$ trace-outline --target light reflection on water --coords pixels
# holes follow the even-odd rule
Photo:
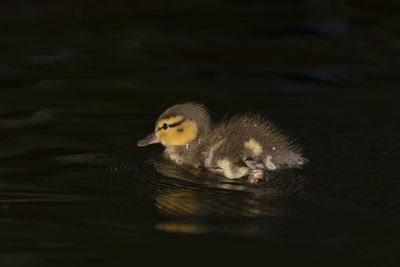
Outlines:
[[[78,5],[43,2],[2,3],[3,41],[0,45],[0,227],[0,266],[117,266],[136,265],[138,255],[151,252],[161,260],[181,258],[192,251],[197,253],[186,265],[201,257],[238,254],[248,259],[260,255],[271,264],[286,262],[288,266],[301,265],[300,258],[313,265],[373,264],[381,266],[389,265],[397,254],[400,219],[400,207],[398,169],[400,136],[398,123],[399,75],[398,1],[363,1],[362,5],[354,1],[179,1],[184,7],[175,8],[156,0],[151,2],[114,1],[104,4],[81,1]],[[214,177],[204,173],[180,169],[159,158],[161,147],[138,150],[135,142],[154,126],[154,119],[168,106],[187,100],[205,103],[216,120],[224,115],[251,110],[262,113],[298,139],[311,161],[303,170],[278,173],[270,181],[256,185]]]
[[[143,242],[162,242],[163,234],[194,234],[200,238],[216,234],[226,247],[226,237],[250,238],[270,244],[311,244],[338,247],[360,242],[364,244],[380,235],[384,235],[387,228],[395,231],[399,215],[399,201],[395,189],[399,182],[394,174],[399,136],[396,126],[387,125],[362,134],[358,132],[321,135],[302,140],[311,161],[303,170],[290,171],[278,173],[267,182],[251,186],[243,180],[232,180],[211,176],[206,173],[179,168],[160,158],[161,148],[156,146],[147,150],[139,150],[135,144],[137,139],[147,131],[149,127],[141,127],[141,133],[135,133],[137,125],[152,124],[157,114],[151,116],[135,117],[133,124],[127,124],[127,115],[98,114],[71,110],[59,110],[50,120],[43,124],[9,128],[6,138],[1,139],[4,149],[2,156],[0,206],[1,224],[10,231],[1,235],[3,242],[0,246],[19,254],[26,247],[37,249],[40,253],[39,260],[49,258],[48,249],[66,255],[66,250],[71,251],[76,259],[89,257],[93,253],[107,249],[119,250],[123,247],[135,247]],[[377,223],[383,223],[387,226],[371,234],[368,229]],[[98,236],[107,232],[113,242],[98,242]],[[117,127],[108,129],[107,122]],[[330,120],[326,120],[324,125],[329,128]],[[126,127],[132,128],[130,136]],[[306,129],[312,128],[312,124],[307,124]],[[33,116],[24,114],[28,120]],[[175,235],[171,240],[180,240]],[[390,250],[391,246],[388,242],[386,247]],[[4,115],[4,121],[10,121]]]
[[[167,177],[172,177],[177,180],[159,186],[156,197],[157,205],[161,212],[168,215],[182,217],[201,217],[209,215],[220,217],[247,217],[251,218],[263,216],[274,216],[279,217],[285,214],[285,210],[280,210],[272,205],[269,205],[268,200],[279,201],[278,198],[298,193],[303,181],[301,177],[297,177],[293,175],[282,174],[268,182],[260,185],[250,185],[242,180],[231,180],[219,177],[208,176],[206,173],[198,173],[195,175],[183,170],[179,170],[175,165],[162,160],[156,163],[157,170]]]

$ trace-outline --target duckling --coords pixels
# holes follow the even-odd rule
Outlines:
[[[266,176],[266,171],[274,171],[287,168],[299,168],[308,161],[302,156],[301,149],[295,144],[270,122],[264,119],[258,114],[247,113],[242,115],[237,115],[215,126],[211,125],[209,114],[203,105],[195,103],[189,102],[175,105],[164,111],[157,119],[154,132],[136,143],[140,148],[151,144],[160,143],[165,147],[163,156],[178,165],[206,170],[214,174],[221,175],[230,179],[235,179],[247,176],[249,183],[256,183]]]

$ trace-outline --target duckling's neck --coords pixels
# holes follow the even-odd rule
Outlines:
[[[202,147],[204,144],[202,138],[197,138],[197,139],[183,146],[170,146],[166,148],[164,152],[164,156],[179,165],[185,165],[197,167],[200,167],[202,161],[200,152]]]

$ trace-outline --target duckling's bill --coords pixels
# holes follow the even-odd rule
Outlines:
[[[146,137],[142,139],[137,142],[137,146],[142,147],[149,146],[147,145],[159,143],[161,142],[159,138],[156,136],[154,132],[153,132]]]

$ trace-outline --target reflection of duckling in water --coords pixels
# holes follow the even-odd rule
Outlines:
[[[211,126],[209,116],[206,110],[202,105],[191,103],[185,103],[172,106],[160,115],[156,123],[155,131],[137,143],[138,146],[146,146],[155,143],[160,143],[165,146],[164,157],[180,165],[198,168],[204,168],[213,173],[222,175],[230,179],[240,178],[247,175],[249,183],[255,183],[264,177],[266,170],[271,171],[288,168],[299,167],[307,161],[301,154],[300,149],[269,122],[262,119],[259,115],[249,114],[235,116],[229,120],[216,126]]]

